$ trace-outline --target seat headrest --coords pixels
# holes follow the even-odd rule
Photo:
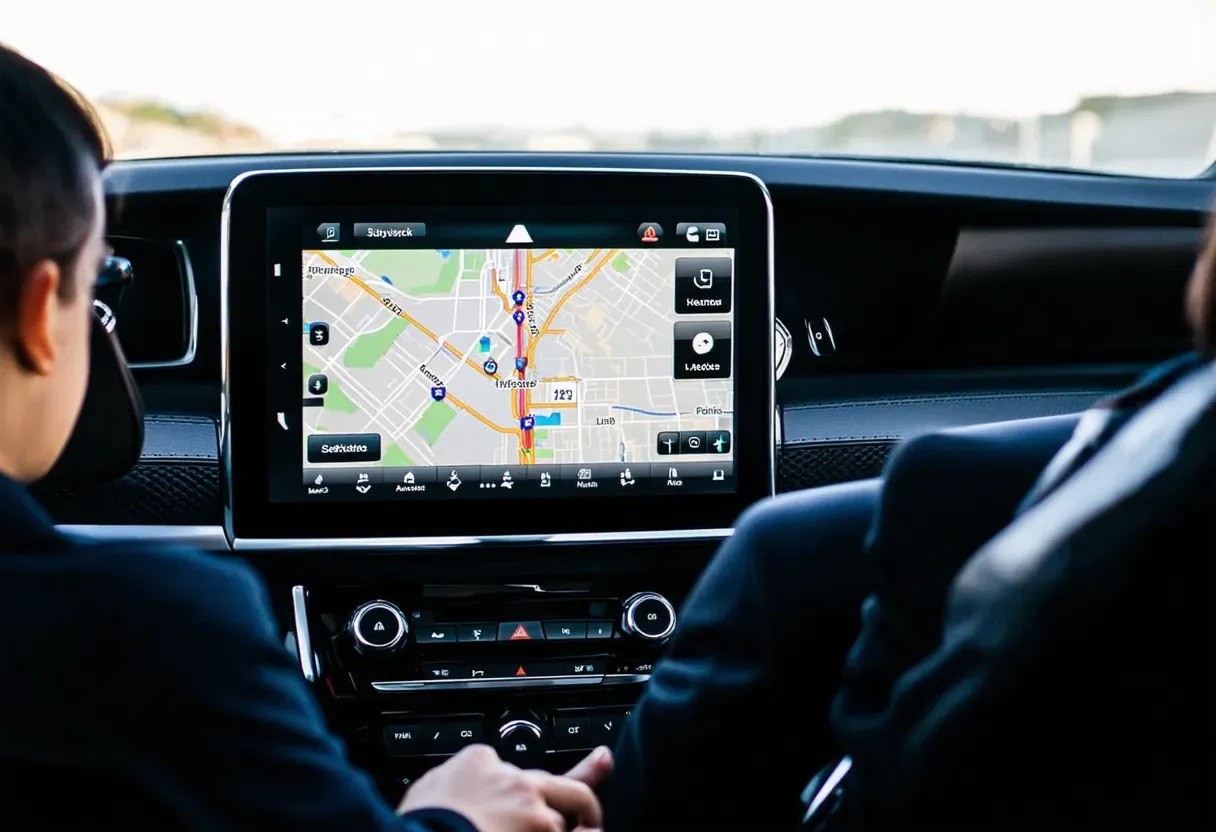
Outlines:
[[[90,370],[87,389],[82,409],[67,445],[52,469],[40,483],[51,485],[78,484],[113,481],[125,476],[139,460],[144,443],[143,402],[116,335],[97,315],[92,319]]]

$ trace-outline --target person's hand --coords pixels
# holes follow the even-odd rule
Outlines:
[[[612,771],[614,764],[613,756],[609,748],[601,746],[593,751],[575,766],[566,773],[566,777],[583,783],[592,789],[598,788]],[[575,832],[599,832],[595,827],[579,824]]]
[[[565,816],[574,817],[581,828],[596,829],[602,822],[601,807],[588,782],[538,771],[523,771],[501,760],[493,749],[483,744],[468,747],[442,765],[430,771],[411,786],[398,808],[398,814],[425,808],[446,808],[462,814],[481,832],[566,832]],[[600,765],[584,760],[577,769],[585,777],[603,776]]]

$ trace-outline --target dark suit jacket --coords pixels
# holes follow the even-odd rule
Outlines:
[[[845,790],[846,829],[1030,829],[1061,822],[1087,828],[1202,828],[1210,825],[1208,750],[1212,743],[1212,511],[1216,506],[1216,370],[1191,355],[1160,369],[1127,393],[1085,415],[1069,445],[1054,459],[1012,522],[953,573],[917,590],[933,602],[926,606],[893,591],[879,591],[867,602],[865,628],[852,654],[832,718],[844,750],[854,762]]]
[[[801,815],[800,792],[813,773],[837,753],[827,719],[846,653],[857,632],[861,601],[880,584],[913,600],[913,606],[938,604],[957,565],[1013,517],[1016,507],[1046,463],[1070,435],[1076,419],[1066,417],[990,426],[925,437],[908,442],[891,462],[884,482],[868,481],[784,495],[749,510],[707,569],[681,611],[679,628],[617,744],[618,759],[605,804],[610,832],[634,830],[791,828]],[[916,651],[915,645],[893,640],[890,651]],[[862,555],[871,521],[870,560]],[[900,558],[894,552],[910,540],[915,545]]]
[[[0,781],[0,827],[12,828],[15,814],[38,828],[52,827],[65,814],[90,814],[90,806],[107,805],[107,795],[90,795],[90,771],[104,772],[109,782],[122,781],[177,820],[173,828],[228,829],[396,830],[400,832],[469,832],[471,825],[448,811],[397,818],[366,776],[350,767],[286,650],[273,620],[263,583],[242,563],[187,551],[118,544],[81,546],[58,534],[21,486],[0,476],[0,759],[7,770],[78,771],[77,775],[58,783],[60,796],[14,794]]]

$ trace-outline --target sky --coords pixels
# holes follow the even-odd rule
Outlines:
[[[539,0],[295,0],[211,0],[195,4],[158,0],[0,0],[0,39],[61,75],[90,97],[121,96],[157,99],[182,109],[216,111],[284,143],[333,134],[364,140],[395,133],[467,127],[555,131],[576,127],[607,131],[712,131],[770,130],[824,123],[852,112],[888,108],[1015,117],[1070,109],[1082,95],[1216,90],[1216,0],[737,0],[730,2]]]

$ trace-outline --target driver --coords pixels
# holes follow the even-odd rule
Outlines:
[[[351,767],[277,636],[265,588],[251,569],[234,560],[185,551],[117,544],[84,547],[61,536],[22,486],[46,474],[66,445],[82,405],[88,379],[92,286],[104,255],[105,210],[100,174],[106,158],[106,142],[80,98],[37,65],[0,45],[0,531],[0,673],[0,768],[15,771],[71,772],[62,782],[63,797],[89,800],[95,817],[124,804],[93,785],[105,776],[177,818],[173,828],[228,829],[405,830],[409,832],[559,832],[571,816],[588,828],[600,825],[600,807],[591,789],[611,768],[611,752],[598,748],[566,777],[518,770],[485,746],[472,746],[417,781],[394,812],[364,775]],[[3,788],[5,813],[30,796]],[[48,816],[62,808],[47,802]]]

